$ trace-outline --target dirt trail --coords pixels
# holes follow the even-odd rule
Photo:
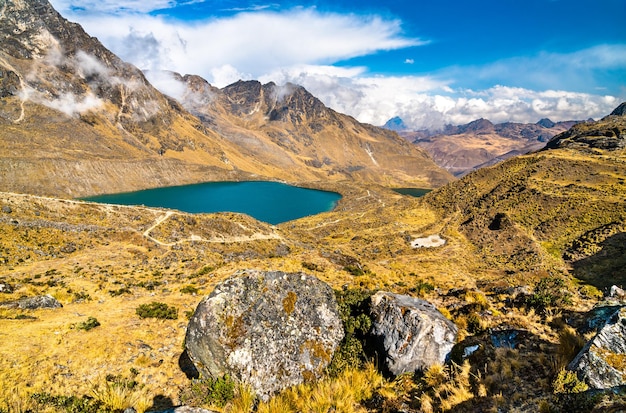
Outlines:
[[[282,237],[276,233],[264,234],[258,232],[248,236],[217,236],[209,239],[191,233],[188,238],[169,243],[163,242],[150,235],[153,230],[176,213],[170,210],[163,215],[157,218],[155,222],[149,228],[144,231],[142,235],[152,241],[160,245],[169,247],[188,242],[226,243],[245,242],[259,240],[282,239]],[[240,223],[236,224],[246,231],[249,229]]]

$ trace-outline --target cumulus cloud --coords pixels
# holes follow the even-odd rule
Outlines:
[[[314,8],[293,8],[285,11],[274,5],[231,10],[229,17],[214,17],[190,23],[146,14],[142,12],[176,6],[181,1],[161,0],[146,2],[135,0],[52,0],[72,19],[71,11],[75,1],[84,10],[95,9],[98,15],[76,12],[75,16],[90,34],[95,36],[122,58],[154,73],[163,70],[171,70],[184,74],[198,74],[217,87],[223,87],[238,80],[258,79],[265,83],[271,81],[283,85],[289,82],[302,85],[333,109],[351,115],[363,122],[381,125],[394,116],[400,116],[411,128],[440,128],[447,124],[463,124],[481,117],[494,121],[536,122],[545,116],[555,120],[598,118],[607,114],[620,102],[618,97],[601,95],[603,74],[626,69],[626,44],[601,45],[568,53],[539,53],[533,56],[509,58],[479,66],[447,67],[426,76],[375,76],[365,67],[340,67],[333,64],[351,58],[426,44],[423,40],[404,36],[401,20],[373,15],[345,14],[322,12]],[[149,75],[150,81],[167,95],[180,98],[185,92],[182,85],[164,77]],[[415,65],[415,59],[406,58],[405,65]],[[625,89],[616,93],[626,94]]]
[[[322,13],[313,8],[297,8],[279,12],[266,11],[242,13],[226,18],[205,20],[191,24],[148,15],[114,15],[80,16],[80,22],[90,34],[94,35],[121,57],[143,69],[168,69],[183,73],[200,74],[216,86],[226,86],[218,82],[223,79],[231,80],[233,76],[223,77],[224,69],[257,78],[280,67],[287,67],[298,64],[325,64],[386,50],[396,49],[423,44],[422,40],[403,37],[401,21],[372,15]]]
[[[606,115],[619,104],[619,99],[613,96],[606,96],[557,90],[536,91],[518,87],[496,86],[482,90],[454,89],[450,87],[450,82],[426,76],[379,77],[368,76],[358,69],[339,69],[331,67],[307,67],[281,71],[265,76],[264,81],[275,80],[301,84],[330,107],[340,112],[348,114],[363,122],[381,125],[394,116],[400,116],[409,127],[415,129],[439,129],[448,124],[465,124],[482,117],[495,122],[536,122],[542,118],[548,117],[555,121],[586,119],[590,117],[598,118]]]
[[[76,12],[85,11],[94,12],[117,13],[147,13],[155,10],[171,8],[177,5],[189,4],[199,2],[192,0],[185,1],[165,0],[152,0],[148,1],[142,0],[82,0],[78,1],[74,0],[53,0],[51,2],[57,10],[72,10]]]

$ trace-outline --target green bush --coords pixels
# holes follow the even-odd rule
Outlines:
[[[322,268],[318,265],[314,263],[310,262],[303,261],[301,264],[303,268],[304,268],[311,271],[316,271],[318,272],[323,271],[323,268]]]
[[[89,317],[87,320],[76,324],[73,324],[72,327],[78,330],[81,330],[88,331],[101,325],[99,321],[94,317]]]
[[[90,397],[84,396],[80,398],[75,396],[67,396],[51,395],[47,393],[36,393],[31,396],[33,400],[42,411],[47,411],[47,408],[51,408],[55,411],[62,411],[70,413],[98,413],[105,412],[106,410],[101,402]]]
[[[369,312],[369,305],[372,292],[367,290],[352,289],[335,291],[335,292],[341,319],[342,319],[344,328],[344,338],[335,352],[328,368],[329,375],[336,376],[349,367],[362,367],[367,360],[364,345],[365,336],[371,328],[372,322]]]
[[[414,287],[410,289],[411,292],[415,294],[419,297],[423,297],[427,294],[431,292],[435,289],[435,285],[430,282],[419,279],[416,283]]]
[[[181,394],[181,399],[184,404],[193,405],[201,405],[205,407],[215,407],[222,408],[235,397],[235,382],[228,375],[218,378],[209,378],[197,380],[193,380],[191,386]]]
[[[184,294],[197,294],[199,290],[198,289],[198,288],[192,285],[188,285],[182,288],[181,288],[180,292]]]
[[[109,294],[113,297],[118,296],[125,294],[131,294],[131,292],[129,288],[127,287],[122,287],[116,290],[109,290]]]
[[[172,319],[173,320],[178,318],[178,312],[177,308],[168,305],[164,303],[158,302],[154,302],[147,304],[143,304],[136,308],[136,314],[142,318]]]
[[[343,270],[354,276],[361,276],[366,274],[366,272],[361,266],[357,265],[348,265],[343,268]]]
[[[547,308],[572,304],[572,296],[570,292],[567,288],[566,282],[563,277],[553,276],[548,276],[541,279],[534,288],[533,294],[527,298],[527,304],[532,307],[542,310]]]

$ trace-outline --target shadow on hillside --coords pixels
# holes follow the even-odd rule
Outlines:
[[[585,258],[576,261],[572,261],[573,273],[576,277],[590,284],[603,291],[614,285],[622,287],[626,287],[626,232],[621,232],[609,237],[598,245],[601,249],[595,254]]]

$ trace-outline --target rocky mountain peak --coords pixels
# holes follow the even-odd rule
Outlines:
[[[494,124],[490,121],[483,118],[481,118],[459,127],[461,133],[466,133],[470,132],[479,133],[488,133],[493,132],[494,128]]]
[[[626,116],[626,102],[622,102],[617,108],[612,111],[610,115],[615,116]]]
[[[401,131],[408,130],[408,128],[404,122],[403,119],[398,116],[395,116],[387,121],[383,126],[383,128],[396,131]]]
[[[537,125],[541,126],[545,128],[551,128],[555,126],[556,125],[554,122],[547,118],[543,118],[537,122]]]

